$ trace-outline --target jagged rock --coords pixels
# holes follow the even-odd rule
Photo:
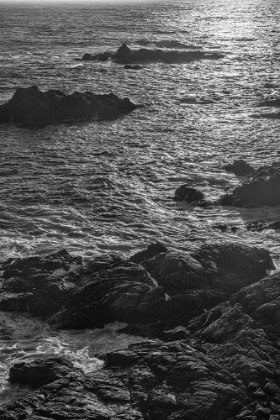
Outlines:
[[[204,194],[200,191],[188,186],[187,184],[183,184],[185,185],[181,185],[175,192],[175,195],[174,200],[177,201],[186,201],[190,203],[200,201],[204,199]]]
[[[280,204],[280,168],[276,165],[271,166],[259,167],[252,175],[243,179],[241,186],[235,188],[231,194],[227,194],[221,198],[220,203],[223,205],[227,205],[241,207],[260,205],[272,206],[276,206]]]
[[[74,285],[78,274],[74,271],[70,271],[72,266],[77,268],[83,265],[81,257],[72,257],[65,249],[45,257],[34,256],[36,257],[10,259],[2,264],[3,280],[0,291],[0,310],[9,311],[28,312],[33,315],[46,317],[57,312],[65,302],[70,290]]]
[[[132,52],[127,46],[124,42],[120,48],[119,46],[119,48],[116,53],[115,52],[114,58],[118,60],[120,59],[124,59],[128,58],[131,54]]]
[[[28,88],[18,88],[12,98],[6,103],[0,106],[0,123],[8,123],[12,122],[30,125],[45,125],[55,123],[86,121],[94,119],[107,120],[113,120],[136,109],[138,106],[134,104],[127,98],[121,99],[112,93],[105,95],[96,95],[90,92],[81,93],[77,92],[67,95],[60,91],[56,90],[50,90],[46,92],[42,92],[35,86]]]
[[[243,160],[241,158],[240,160],[234,161],[233,164],[229,164],[225,166],[224,165],[224,169],[228,172],[231,172],[238,176],[244,176],[252,173],[256,170],[253,167]]]
[[[207,59],[219,59],[225,57],[219,53],[210,53],[198,50],[186,51],[168,50],[154,49],[154,50],[142,48],[138,50],[134,51],[129,48],[126,44],[122,44],[122,45],[115,54],[106,53],[112,60],[122,64],[127,64],[137,62],[160,62],[172,64],[173,63],[185,63],[190,62],[194,60]],[[86,53],[83,57],[84,60],[100,60],[104,53],[93,55]]]
[[[78,283],[69,296],[68,300],[63,309],[47,321],[59,328],[90,328],[104,326],[104,324],[117,320],[130,323],[133,322],[148,323],[158,319],[164,313],[165,297],[163,289],[156,286],[151,278],[143,268],[131,262],[123,260],[123,261],[110,263],[96,270],[95,265],[92,273],[88,267],[86,274],[82,275]]]
[[[34,420],[49,418],[57,418],[64,420],[93,419],[97,418],[131,420],[155,419],[170,420],[194,419],[198,420],[213,419],[225,420],[232,419],[254,419],[271,418],[280,414],[279,407],[280,388],[279,377],[279,350],[274,348],[264,334],[250,318],[236,305],[232,308],[224,305],[221,311],[225,327],[217,314],[216,319],[197,319],[191,327],[193,336],[190,340],[163,343],[159,341],[149,341],[132,345],[127,349],[114,351],[105,356],[105,366],[100,370],[85,374],[63,359],[40,360],[18,364],[11,369],[10,376],[14,380],[37,388],[29,396],[4,405],[1,414],[1,420],[9,420],[17,418]],[[233,329],[229,335],[215,341],[203,331],[210,327],[216,332],[220,329]],[[205,339],[201,345],[200,341],[203,333]],[[40,380],[34,384],[37,376]]]
[[[184,325],[193,317],[227,299],[231,293],[265,276],[266,270],[273,267],[269,253],[265,250],[230,244],[203,246],[195,254],[171,252],[162,243],[155,243],[126,260],[116,256],[107,255],[98,257],[81,266],[82,262],[80,258],[72,257],[64,251],[44,257],[10,260],[3,265],[3,282],[0,297],[0,309],[7,311],[15,310],[43,317],[51,324],[59,328],[74,328],[78,329],[102,327],[107,323],[117,320],[131,324],[135,331],[142,330],[141,336],[146,331],[148,336],[164,337],[164,330],[175,328],[180,322]],[[68,270],[73,263],[80,263],[80,268],[73,272]],[[136,325],[145,323],[146,327]]]

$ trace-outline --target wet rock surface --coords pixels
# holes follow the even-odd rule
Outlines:
[[[57,312],[66,301],[68,295],[76,280],[79,269],[82,265],[82,257],[72,257],[67,251],[63,250],[45,257],[34,256],[36,257],[10,259],[3,263],[1,267],[2,273],[0,293],[0,310],[8,311],[27,312],[31,313],[32,315],[45,317]]]
[[[105,355],[105,366],[100,370],[86,374],[63,359],[52,359],[16,364],[10,371],[11,382],[28,385],[33,391],[28,398],[15,401],[2,407],[1,419],[8,420],[19,418],[24,420],[53,419],[95,419],[99,418],[142,419],[218,419],[222,420],[245,419],[278,419],[280,414],[280,379],[279,322],[274,302],[279,300],[280,291],[279,272],[244,288],[232,295],[229,301],[220,304],[190,321],[187,327],[188,334],[182,339],[164,342],[159,340],[150,340],[146,342],[130,345],[128,349],[114,351]]]
[[[27,88],[18,88],[12,98],[6,103],[0,106],[0,123],[9,123],[13,122],[28,125],[44,125],[56,123],[87,121],[95,119],[102,120],[113,120],[136,109],[137,105],[133,104],[128,98],[122,99],[111,93],[106,95],[96,95],[91,92],[80,93],[76,92],[70,95],[67,95],[60,91],[56,90],[50,90],[46,92],[42,92],[35,86]]]
[[[241,185],[233,190],[233,192],[224,196],[220,201],[222,205],[227,205],[241,207],[246,207],[262,205],[267,206],[278,206],[280,203],[280,171],[279,164],[276,165],[260,167],[251,175],[244,178]]]
[[[210,53],[199,50],[185,51],[169,50],[153,49],[148,49],[142,48],[138,50],[134,51],[129,48],[126,44],[122,44],[122,45],[115,54],[108,53],[104,53],[93,55],[86,52],[81,60],[95,60],[102,61],[104,57],[106,60],[111,59],[119,63],[124,64],[143,62],[161,62],[170,64],[175,63],[185,63],[190,62],[194,60],[207,59],[218,59],[223,57],[223,55],[219,53]],[[172,48],[172,43],[170,44]]]
[[[63,251],[44,258],[8,260],[3,266],[2,286],[8,289],[12,275],[17,275],[23,282],[35,284],[39,272],[38,283],[42,288],[52,272],[61,273],[64,269],[64,277],[72,278],[73,286],[61,310],[50,318],[50,322],[65,328],[83,328],[100,326],[114,319],[124,320],[129,324],[126,332],[137,333],[142,330],[143,335],[159,337],[102,355],[105,365],[100,369],[86,374],[65,358],[47,358],[17,363],[10,369],[10,382],[29,387],[29,395],[10,402],[0,408],[0,418],[4,420],[32,420],[111,419],[140,420],[218,419],[222,420],[245,419],[277,419],[280,414],[280,272],[267,276],[266,271],[274,267],[268,251],[234,244],[205,245],[193,253],[169,251],[162,243],[155,243],[127,259],[112,255],[101,256],[86,262]],[[78,267],[73,272],[68,270],[75,263]],[[34,274],[34,264],[38,270]]]

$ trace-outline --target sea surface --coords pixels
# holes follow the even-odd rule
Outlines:
[[[278,268],[280,264],[280,230],[266,230],[262,232],[249,232],[245,225],[252,221],[280,221],[279,208],[242,209],[222,207],[198,208],[172,200],[176,188],[186,183],[203,191],[209,200],[215,200],[239,183],[240,179],[224,170],[222,166],[240,157],[255,167],[280,160],[280,120],[259,117],[272,110],[256,107],[263,99],[280,97],[280,0],[179,0],[174,1],[35,5],[0,3],[0,79],[0,105],[9,100],[17,88],[37,85],[41,90],[58,89],[66,93],[91,91],[95,93],[113,93],[145,106],[114,122],[94,122],[74,124],[51,125],[40,129],[30,129],[8,124],[0,126],[0,262],[10,258],[43,255],[65,248],[70,253],[90,258],[103,253],[122,253],[129,255],[157,240],[176,250],[193,250],[205,243],[232,241],[269,249]],[[12,333],[0,337],[1,353],[0,371],[3,402],[11,395],[6,383],[7,369],[15,360],[46,354],[66,354],[86,369],[99,367],[103,363],[94,355],[141,339],[117,334],[117,324],[100,331],[55,333],[37,320],[2,314],[1,324],[8,324]],[[124,42],[131,48],[154,47],[153,41],[176,40],[188,45],[188,49],[222,53],[224,58],[217,60],[203,60],[182,64],[146,63],[140,71],[125,70],[122,65],[110,62],[92,62],[78,61],[84,53],[113,52]],[[187,98],[199,102],[190,104],[181,102]],[[229,225],[224,233],[216,225]],[[205,98],[208,104],[198,103]]]

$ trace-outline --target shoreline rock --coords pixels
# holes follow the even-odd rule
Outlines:
[[[231,172],[238,176],[244,176],[252,173],[256,170],[253,167],[243,160],[241,159],[235,161],[231,164],[228,164],[223,167],[227,172]]]
[[[67,95],[60,91],[56,90],[50,90],[46,92],[40,91],[38,87],[33,86],[28,88],[18,88],[12,98],[6,103],[0,106],[0,123],[20,123],[32,126],[42,126],[50,124],[79,122],[95,120],[114,120],[121,116],[129,113],[139,107],[131,102],[128,98],[121,99],[112,93],[104,95],[97,95],[90,92],[81,93],[77,91],[70,95]]]
[[[100,418],[126,420],[179,420],[191,418],[198,419],[240,420],[277,419],[280,415],[280,323],[278,313],[280,309],[280,271],[266,277],[266,270],[273,268],[269,253],[265,250],[232,244],[206,245],[193,254],[169,251],[163,244],[155,243],[126,260],[115,256],[97,257],[87,263],[76,259],[78,269],[72,273],[74,287],[65,304],[66,309],[71,302],[76,305],[79,315],[87,303],[95,299],[106,306],[105,317],[111,304],[126,301],[123,285],[132,286],[132,293],[142,292],[141,285],[150,290],[161,290],[171,298],[163,301],[169,303],[175,298],[172,313],[181,311],[176,296],[188,296],[181,308],[187,313],[191,304],[191,292],[197,304],[201,304],[201,292],[222,291],[221,300],[207,308],[202,306],[198,317],[194,307],[190,318],[177,317],[174,328],[166,329],[168,322],[161,324],[162,340],[154,339],[131,345],[126,349],[112,351],[101,356],[105,363],[99,370],[85,373],[66,358],[60,357],[50,357],[16,363],[10,369],[9,376],[11,383],[23,385],[29,389],[28,395],[13,400],[0,407],[1,420],[43,420],[48,419],[79,420]],[[42,286],[44,273],[65,271],[64,276],[72,263],[71,257],[64,251],[44,258],[8,260],[4,266],[4,282],[24,273],[27,282],[38,280]],[[135,324],[131,322],[126,332],[136,332],[142,329],[158,335],[159,329],[157,323]],[[164,314],[154,300],[154,312],[148,312],[153,317],[156,311],[169,317],[171,312]],[[184,318],[186,326],[179,326]],[[86,311],[89,318],[94,315]]]
[[[252,174],[244,178],[241,185],[237,187],[231,192],[220,199],[220,204],[224,205],[240,207],[269,206],[276,206],[280,205],[280,169],[279,164],[273,164],[275,165],[260,167]]]

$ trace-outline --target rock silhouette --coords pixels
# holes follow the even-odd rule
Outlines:
[[[276,206],[280,204],[280,170],[279,165],[273,165],[271,166],[266,166],[258,168],[253,174],[243,179],[241,186],[236,187],[231,193],[225,195],[221,200],[221,205],[228,205],[241,207],[261,205],[272,206]]]
[[[77,92],[67,95],[60,91],[56,90],[50,90],[46,92],[42,92],[35,86],[28,88],[18,88],[12,98],[6,103],[0,106],[0,123],[22,123],[28,125],[44,125],[58,123],[67,123],[72,122],[87,121],[95,119],[102,120],[113,120],[136,109],[138,106],[132,103],[128,98],[122,99],[111,93],[104,95],[96,95],[90,92],[81,93]]]
[[[207,59],[218,59],[223,57],[223,55],[219,53],[210,53],[198,50],[186,51],[169,50],[153,49],[148,49],[142,48],[138,50],[134,51],[129,48],[126,44],[122,44],[119,48],[115,54],[109,53],[104,53],[93,55],[85,53],[81,60],[97,60],[102,61],[105,56],[107,60],[111,59],[121,64],[126,64],[144,62],[160,62],[172,64],[173,63],[185,63],[190,62],[194,60]]]

